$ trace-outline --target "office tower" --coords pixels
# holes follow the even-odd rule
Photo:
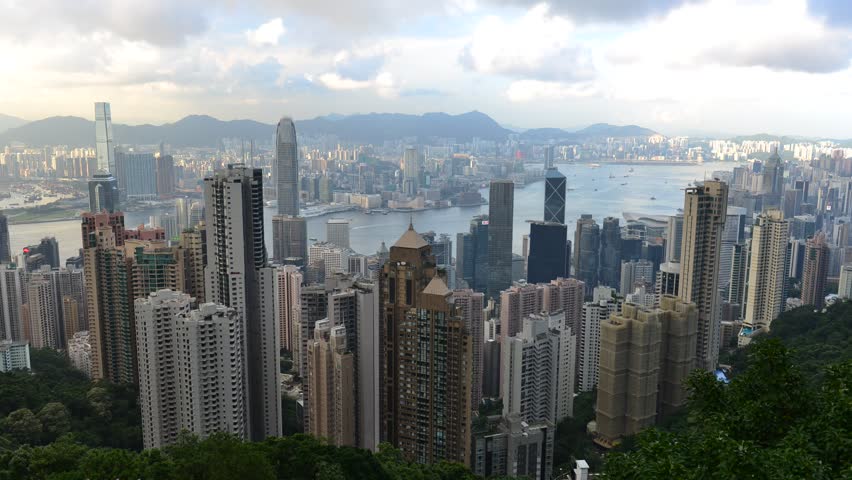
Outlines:
[[[75,332],[67,344],[67,353],[71,364],[89,378],[91,378],[91,345],[89,341],[89,334],[87,330]]]
[[[681,259],[680,296],[684,302],[695,303],[699,313],[698,319],[697,367],[710,371],[715,369],[718,357],[719,345],[719,324],[720,318],[718,309],[721,302],[718,287],[719,263],[722,235],[726,221],[728,188],[724,182],[714,181],[704,181],[703,186],[687,188],[685,193],[683,242]]]
[[[529,236],[530,248],[527,263],[527,282],[532,283],[546,283],[561,277],[567,277],[566,267],[568,263],[566,256],[568,252],[566,244],[567,238],[567,227],[561,223],[537,222],[530,222],[530,232]]]
[[[544,214],[544,221],[563,224],[565,223],[566,189],[566,177],[555,168],[547,168],[545,175],[545,191]]]
[[[390,250],[390,259],[384,264],[380,285],[381,299],[382,409],[381,438],[398,448],[406,459],[420,463],[430,463],[446,460],[469,464],[470,456],[471,386],[472,340],[456,307],[450,302],[451,293],[442,279],[436,273],[430,247],[410,226]]]
[[[175,210],[174,214],[177,219],[180,232],[188,228],[194,228],[194,225],[191,225],[189,220],[190,212],[190,208],[189,199],[186,197],[179,197],[175,199]]]
[[[95,109],[96,147],[97,169],[100,172],[106,172],[115,173],[116,169],[113,134],[111,119],[111,115],[110,104],[106,102],[95,102]]]
[[[659,297],[662,295],[673,295],[678,296],[680,291],[681,265],[677,262],[668,262],[660,265],[660,269],[657,273],[657,277],[655,289],[655,294]]]
[[[416,195],[419,184],[419,179],[423,161],[421,153],[415,148],[411,147],[405,149],[402,161],[403,179],[403,185],[402,192],[411,197]]]
[[[299,166],[296,135],[294,122],[288,117],[284,117],[278,122],[276,133],[276,155],[275,162],[278,208],[278,214],[294,217],[299,216]]]
[[[548,145],[543,148],[544,154],[544,166],[545,170],[554,168],[554,148],[552,145]],[[544,220],[547,221],[549,220]]]
[[[492,180],[489,193],[488,257],[488,284],[487,293],[489,297],[496,298],[501,291],[509,287],[512,282],[512,241],[513,219],[514,184],[511,180]]]
[[[207,255],[206,230],[194,228],[182,231],[179,238],[177,249],[178,262],[183,271],[184,284],[178,289],[196,299],[196,304],[206,303],[205,280],[204,270],[207,263]]]
[[[788,259],[789,221],[784,219],[782,210],[777,209],[764,210],[752,228],[750,263],[748,271],[746,308],[744,317],[743,334],[757,330],[769,331],[771,322],[781,313],[786,296],[786,284],[788,276]],[[749,335],[741,335],[743,339]]]
[[[11,262],[11,251],[8,221],[7,217],[0,211],[0,264]]]
[[[485,477],[509,477],[527,478],[533,480],[546,480],[551,478],[552,469],[553,442],[555,434],[555,426],[549,422],[525,422],[517,415],[511,415],[494,422],[488,420],[483,430],[474,430],[473,461],[472,470],[474,474]]]
[[[471,370],[472,378],[471,405],[477,409],[482,399],[482,388],[484,372],[483,361],[484,338],[483,334],[484,318],[483,314],[484,304],[484,294],[468,289],[453,291],[451,300],[458,309],[466,329],[470,334],[471,339],[472,365]]]
[[[119,189],[129,198],[152,199],[156,198],[157,191],[156,160],[153,153],[137,153],[120,151],[115,154],[116,164],[116,177]]]
[[[577,338],[577,349],[578,353],[577,374],[578,390],[581,392],[592,391],[598,383],[598,367],[600,348],[600,328],[602,323],[619,310],[619,305],[612,299],[608,300],[603,299],[593,302],[588,302],[583,305],[583,316]]]
[[[355,446],[357,441],[356,424],[356,415],[352,415],[356,408],[356,388],[354,354],[346,347],[346,329],[342,326],[332,326],[330,320],[326,319],[316,323],[313,340],[307,343],[308,388],[311,393],[306,411],[311,417],[309,421],[310,428],[309,433],[319,438],[325,438],[334,446]]]
[[[59,255],[59,250],[58,243],[55,237],[44,237],[38,244],[30,245],[23,248],[22,257],[24,267],[29,273],[38,270],[43,266],[48,266],[51,268],[59,268],[61,261]]]
[[[276,262],[292,264],[301,266],[307,264],[308,260],[308,255],[307,224],[303,217],[277,215],[272,218],[273,234],[273,256]]]
[[[155,173],[156,187],[156,191],[160,198],[169,198],[173,196],[175,192],[175,183],[174,160],[171,155],[166,155],[161,152],[156,158],[156,169]]]
[[[625,435],[633,435],[655,423],[659,415],[668,414],[684,404],[687,397],[685,386],[695,360],[696,330],[697,312],[695,306],[671,296],[663,296],[660,309],[648,309],[630,304],[625,305],[621,314],[613,316],[601,324],[600,353],[600,369],[597,393],[596,413],[597,431],[602,440],[610,445]]]
[[[772,153],[763,167],[762,178],[762,186],[763,202],[764,208],[770,207],[781,208],[781,200],[784,194],[784,165],[777,149]]]
[[[728,297],[731,280],[731,276],[734,259],[735,245],[742,244],[746,241],[745,232],[745,226],[747,213],[747,209],[740,207],[732,206],[728,206],[727,211],[725,227],[722,236],[719,264],[719,271],[718,284],[722,292],[723,299]]]
[[[217,432],[229,433],[239,438],[246,438],[250,431],[246,423],[252,419],[244,394],[248,388],[244,383],[246,370],[243,331],[239,313],[233,309],[207,302],[191,312],[179,314],[175,319],[175,351],[177,379],[179,431],[185,431],[202,438]]]
[[[53,285],[47,275],[37,273],[31,275],[27,283],[27,304],[29,308],[30,337],[29,341],[34,348],[59,348],[61,344],[60,339],[60,314],[56,300],[57,296]]]
[[[806,242],[803,275],[801,294],[802,301],[804,305],[814,305],[818,310],[824,306],[825,296],[825,287],[828,275],[830,251],[824,233],[820,232]]]
[[[504,336],[515,336],[523,328],[523,319],[530,315],[540,313],[543,309],[543,303],[544,289],[532,284],[513,286],[501,292],[500,297],[500,333]]]
[[[560,338],[558,330],[551,330],[546,318],[538,316],[530,316],[523,319],[523,328],[517,335],[503,338],[502,353],[502,366],[503,378],[501,391],[503,400],[503,415],[517,414],[523,421],[529,422],[542,421],[557,422],[556,413]]]
[[[452,266],[452,242],[450,236],[443,233],[437,236],[433,232],[429,232],[421,236],[429,243],[434,257],[436,261],[436,265],[445,267],[447,269]]]
[[[176,291],[165,289],[151,293],[145,297],[136,299],[134,303],[137,341],[138,375],[142,387],[139,394],[144,449],[161,448],[176,442],[179,434],[181,408],[177,380],[178,375],[176,354],[177,344],[188,340],[176,336],[176,316],[190,312],[192,301],[190,295]]]
[[[489,269],[489,233],[489,220],[487,215],[481,215],[473,218],[470,223],[470,232],[457,234],[457,256],[456,260],[457,270],[457,277],[465,281],[468,287],[478,292],[485,293],[488,287]]]
[[[199,224],[204,221],[204,208],[202,203],[198,202],[193,202],[190,207],[189,214],[189,227],[198,228]]]
[[[668,222],[666,242],[666,251],[665,262],[680,262],[683,234],[683,214],[678,214],[669,217]]]
[[[2,340],[0,343],[0,373],[10,372],[16,370],[24,369],[31,370],[30,354],[29,350],[30,346],[28,342],[22,341]]]
[[[120,201],[118,183],[116,179],[111,173],[103,172],[99,172],[94,175],[88,183],[90,212],[94,213],[98,213],[102,211],[113,213],[120,209]]]
[[[839,279],[839,283],[838,296],[843,299],[852,299],[852,263],[841,266],[841,269]]]
[[[749,243],[732,245],[732,261],[730,281],[728,289],[728,303],[741,305],[741,311],[744,311],[746,296],[746,285],[749,263]],[[788,266],[788,275],[790,270]]]
[[[621,265],[621,233],[618,218],[608,217],[603,220],[603,226],[600,239],[600,282],[604,285],[617,289],[620,287]]]
[[[326,240],[327,242],[343,248],[350,248],[349,231],[349,219],[332,218],[327,221],[327,233]]]
[[[276,270],[275,294],[276,298],[276,315],[279,321],[280,341],[281,348],[285,349],[290,352],[294,352],[294,344],[295,338],[294,329],[299,323],[299,318],[301,314],[301,293],[302,275],[297,266],[287,265]]]
[[[205,179],[206,229],[207,240],[206,297],[214,303],[236,309],[244,339],[246,404],[248,415],[248,438],[259,441],[268,436],[280,435],[280,391],[278,386],[279,352],[277,347],[279,335],[276,331],[278,324],[274,314],[274,296],[272,269],[266,268],[267,260],[264,238],[262,170],[238,165],[230,165],[225,169],[216,171],[214,175]]]
[[[805,240],[812,237],[816,232],[816,219],[815,215],[806,214],[793,217],[791,228],[791,238]]]
[[[348,273],[349,261],[349,257],[352,252],[351,250],[326,242],[317,242],[310,246],[308,256],[310,265],[322,265],[320,277],[315,282],[322,283],[336,273]]]
[[[90,341],[92,346],[92,379],[106,379],[114,383],[136,383],[136,372],[135,358],[136,354],[132,300],[130,296],[132,289],[129,261],[124,250],[124,217],[122,213],[102,213],[97,214],[87,213],[82,214],[82,229],[84,266]]]
[[[574,247],[576,253],[574,259],[575,276],[585,283],[588,292],[599,284],[599,262],[600,240],[600,229],[590,214],[583,214],[576,224]]]
[[[17,341],[24,340],[24,328],[21,310],[26,298],[24,275],[24,271],[13,264],[0,265],[0,318],[2,329],[2,340],[12,340]]]
[[[647,260],[623,261],[621,265],[620,284],[621,284],[620,293],[623,296],[633,292],[638,287],[650,288],[655,281],[654,276],[654,267],[653,263]]]

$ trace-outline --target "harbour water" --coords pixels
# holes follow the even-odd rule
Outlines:
[[[683,206],[683,190],[692,182],[709,178],[713,171],[733,169],[735,163],[713,163],[694,165],[629,165],[605,164],[596,169],[584,164],[558,165],[559,170],[567,177],[566,221],[572,239],[575,221],[583,213],[592,214],[597,221],[609,216],[622,217],[622,212],[636,212],[658,215],[672,215]],[[457,207],[408,213],[398,212],[365,214],[357,210],[333,215],[351,220],[350,244],[353,249],[364,254],[374,254],[383,240],[389,248],[403,232],[411,219],[419,232],[431,231],[450,234],[455,241],[455,233],[468,231],[470,219],[475,215],[488,213],[488,205],[469,207]],[[59,242],[61,258],[66,258],[77,254],[82,242],[79,221],[61,221],[46,223],[11,225],[10,232],[13,254],[20,252],[25,245],[36,243],[44,236],[55,236]],[[544,182],[537,182],[515,190],[514,211],[513,251],[521,253],[522,235],[529,232],[528,220],[539,220],[543,219]],[[325,240],[325,222],[331,216],[320,216],[307,219],[309,239]],[[134,226],[148,221],[149,216],[164,213],[161,208],[147,211],[127,213],[126,225]],[[272,251],[271,219],[275,209],[266,208],[266,239],[268,250]],[[489,192],[485,188],[481,193],[487,200]]]

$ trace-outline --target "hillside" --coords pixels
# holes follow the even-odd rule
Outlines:
[[[528,142],[541,143],[552,141],[563,143],[581,142],[593,140],[597,140],[610,137],[620,138],[635,137],[647,137],[656,134],[655,131],[642,127],[634,125],[621,126],[602,123],[598,123],[573,132],[556,128],[545,128],[531,129],[526,131],[521,134],[521,139]]]
[[[0,132],[6,131],[11,128],[14,128],[27,123],[25,120],[12,116],[0,114]]]

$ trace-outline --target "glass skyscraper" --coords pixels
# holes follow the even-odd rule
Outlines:
[[[276,132],[276,154],[275,163],[278,203],[278,213],[282,215],[299,216],[299,168],[295,126],[293,121],[288,117],[284,117],[279,121]]]
[[[512,274],[512,247],[514,184],[512,180],[493,180],[490,185],[489,200],[488,256],[488,282],[487,295],[497,299],[501,291],[511,286]]]
[[[566,189],[566,177],[555,168],[550,168],[546,171],[545,178],[544,222],[548,222],[565,223]]]
[[[111,120],[111,115],[110,104],[106,102],[95,102],[96,149],[97,167],[98,171],[115,173],[115,169],[114,144]]]

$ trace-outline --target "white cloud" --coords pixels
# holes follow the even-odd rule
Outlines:
[[[530,80],[519,80],[511,83],[506,92],[507,98],[513,102],[529,102],[539,100],[563,100],[571,98],[592,96],[598,93],[596,88],[591,83],[572,84],[568,84],[557,82]]]
[[[574,25],[565,18],[550,15],[550,6],[542,3],[535,6],[514,22],[509,22],[497,16],[489,16],[479,23],[462,52],[460,60],[465,67],[482,74],[495,74],[551,81],[571,81],[588,79],[594,76],[594,66],[589,52],[573,39]]]
[[[371,87],[371,81],[360,81],[340,76],[339,74],[331,72],[320,74],[317,78],[318,82],[327,88],[333,90],[359,90]]]
[[[283,23],[283,19],[279,17],[280,18],[275,18],[261,25],[256,29],[247,31],[246,36],[249,42],[253,45],[258,46],[277,45],[281,36],[285,34],[286,30]]]

